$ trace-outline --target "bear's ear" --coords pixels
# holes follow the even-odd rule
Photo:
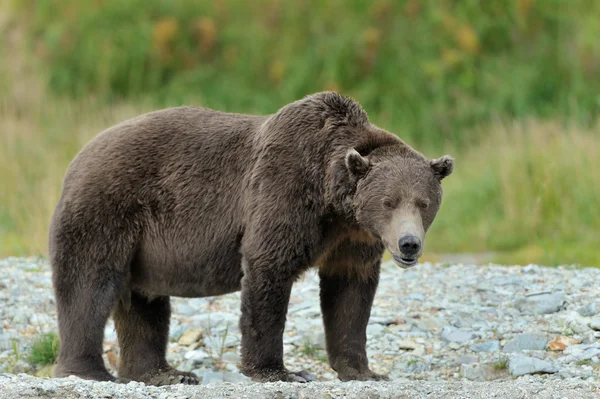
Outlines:
[[[443,155],[445,156],[429,161],[434,174],[440,181],[451,174],[453,172],[454,164],[454,159],[448,155]]]
[[[355,149],[351,149],[346,153],[345,160],[345,164],[347,168],[351,175],[355,176],[356,178],[360,178],[364,176],[368,171],[370,167],[369,160],[362,156]]]

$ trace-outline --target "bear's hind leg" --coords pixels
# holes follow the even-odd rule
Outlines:
[[[163,296],[151,299],[131,291],[131,304],[126,307],[120,300],[113,313],[120,349],[120,356],[118,373],[120,378],[141,381],[149,385],[160,386],[180,383],[194,385],[198,384],[198,377],[192,373],[179,371],[168,365],[166,358],[166,353],[168,341],[170,316],[170,302],[169,297]]]
[[[82,280],[81,275],[76,271],[70,271],[65,268],[55,269],[55,280],[58,321],[61,345],[57,364],[52,375],[59,378],[74,375],[81,378],[102,381],[115,381],[114,377],[107,371],[102,356],[102,344],[105,324],[110,314],[122,285],[121,279],[117,276],[93,280]]]

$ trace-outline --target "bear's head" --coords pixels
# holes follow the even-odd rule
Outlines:
[[[430,160],[415,153],[408,157],[406,152],[388,150],[381,153],[364,156],[354,149],[350,149],[345,155],[345,165],[356,186],[353,202],[354,215],[360,227],[382,240],[392,255],[394,260],[400,267],[407,268],[415,265],[422,254],[425,235],[439,210],[442,198],[441,181],[452,173],[454,162],[450,155]]]

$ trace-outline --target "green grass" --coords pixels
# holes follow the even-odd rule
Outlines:
[[[499,371],[504,370],[508,368],[508,358],[504,357],[505,358],[500,359],[492,364],[493,369],[497,371]]]
[[[428,237],[428,250],[435,252],[469,252],[498,251],[498,261],[521,263],[538,262],[550,265],[565,264],[600,265],[600,255],[595,245],[600,241],[600,207],[593,206],[600,194],[600,178],[595,171],[600,170],[600,125],[586,132],[557,122],[531,122],[492,126],[487,129],[488,140],[457,156],[454,173],[445,183],[445,195],[441,209]]]
[[[253,112],[273,112],[281,105],[315,91],[331,88],[358,98],[378,122],[420,146],[441,148],[448,143],[464,144],[487,136],[470,134],[474,125],[488,124],[500,115],[518,119],[530,115],[574,120],[589,125],[599,112],[600,79],[596,79],[600,53],[600,25],[593,16],[600,14],[600,2],[576,1],[491,0],[487,1],[383,0],[314,0],[292,1],[270,0],[175,0],[171,1],[121,0],[86,1],[72,0],[8,0],[12,12],[31,50],[47,72],[43,82],[55,93],[82,98],[92,95],[110,101],[126,98],[135,103],[149,96],[156,105],[198,103],[223,110]]]
[[[57,358],[59,351],[59,339],[55,333],[44,333],[37,338],[32,344],[30,353],[28,359],[30,363],[38,367],[42,367],[54,364]]]

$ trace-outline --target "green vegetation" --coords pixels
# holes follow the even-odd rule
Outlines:
[[[299,348],[299,352],[303,355],[307,357],[315,359],[325,363],[328,361],[326,351],[321,348],[317,345],[313,343],[308,339],[303,341],[302,346]]]
[[[41,367],[54,364],[58,356],[59,350],[59,337],[54,333],[51,332],[42,334],[32,343],[31,350],[28,361],[35,366]]]
[[[145,111],[178,104],[201,105],[234,112],[268,113],[311,92],[333,89],[360,100],[375,124],[394,132],[428,156],[436,157],[448,152],[456,158],[455,173],[444,183],[445,197],[440,213],[428,235],[425,254],[436,261],[435,254],[449,252],[496,252],[496,262],[523,263],[600,265],[600,228],[600,177],[600,125],[596,122],[600,106],[600,81],[596,76],[600,61],[600,26],[594,17],[600,13],[600,2],[588,0],[571,1],[501,0],[478,1],[390,0],[276,1],[203,0],[143,1],[10,0],[1,7],[0,34],[9,39],[0,45],[0,238],[0,256],[47,254],[47,228],[68,162],[90,138],[104,128]]]
[[[600,52],[600,25],[594,15],[600,13],[600,2],[590,1],[491,0],[487,1],[383,0],[282,1],[274,0],[169,1],[121,0],[88,1],[70,0],[12,0],[13,9],[26,25],[31,47],[47,66],[49,86],[57,93],[80,96],[100,94],[110,99],[149,96],[160,104],[191,102],[233,111],[269,112],[308,93],[332,87],[355,97],[376,116],[377,121],[422,146],[443,145],[446,141],[463,143],[466,129],[500,115],[514,117],[533,115],[589,122],[600,106],[600,79],[596,79]]]
[[[492,364],[494,370],[499,371],[504,370],[508,368],[508,359],[507,357],[503,357]]]

